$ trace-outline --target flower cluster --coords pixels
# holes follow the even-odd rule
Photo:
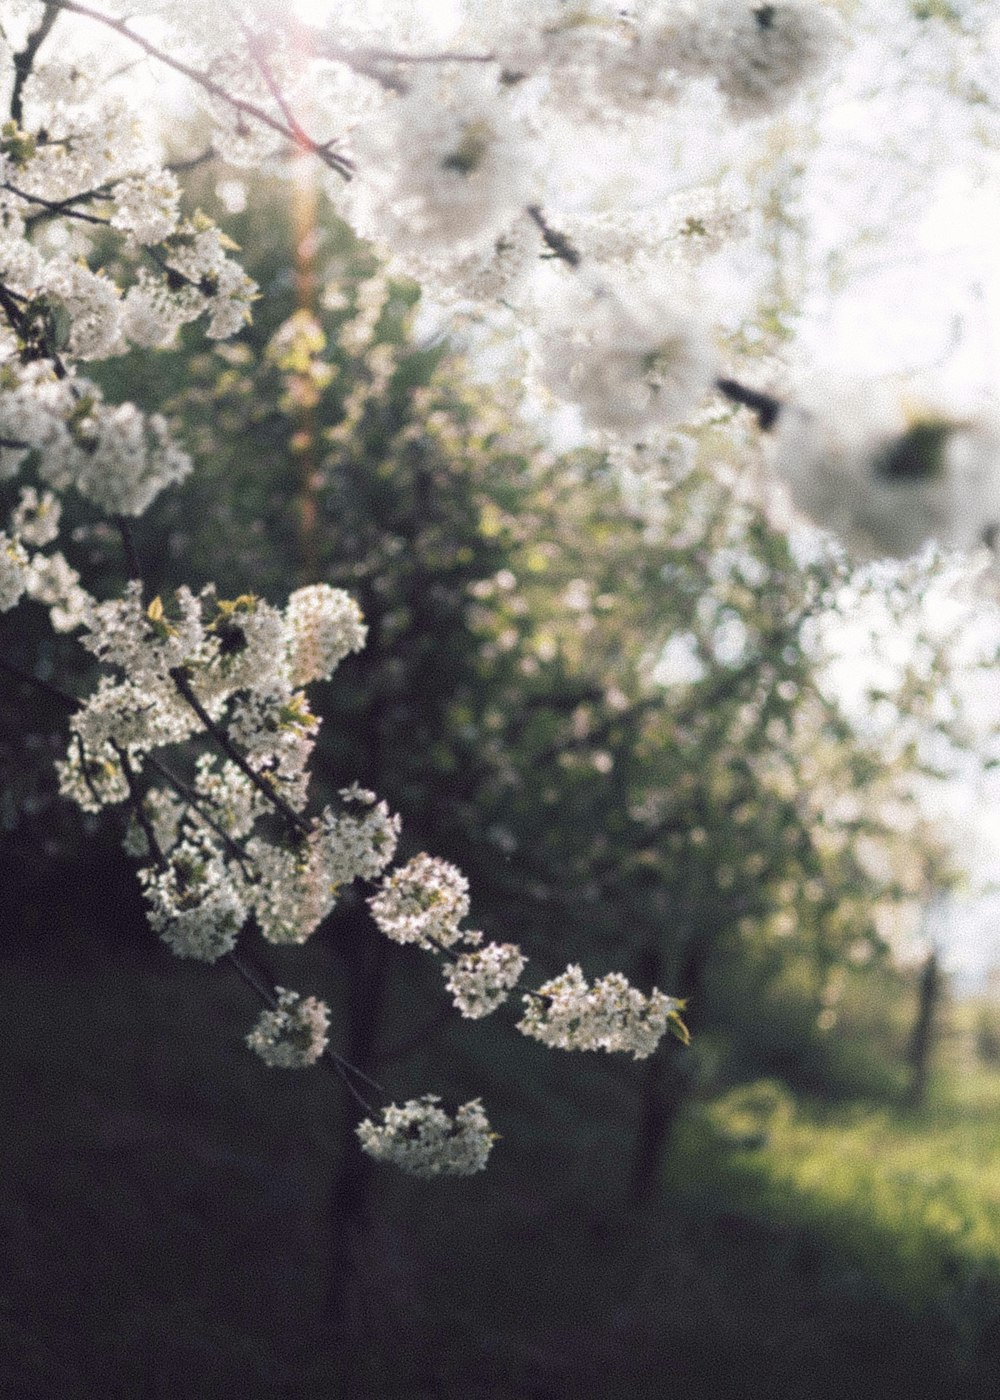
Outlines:
[[[519,980],[527,961],[517,944],[490,944],[461,954],[453,964],[445,964],[442,969],[448,989],[452,995],[454,1004],[464,1018],[477,1019],[490,1014],[503,1003]]]
[[[695,317],[679,313],[677,308],[644,289],[641,298],[630,289],[578,282],[569,288],[557,315],[539,338],[537,372],[543,383],[559,396],[578,405],[588,424],[611,433],[639,434],[658,424],[669,424],[686,417],[709,388],[715,373],[715,354]]]
[[[383,232],[392,246],[424,253],[480,245],[497,238],[538,194],[532,149],[511,97],[503,91],[495,70],[469,70],[419,73],[410,81],[406,93],[391,103],[380,122],[363,126],[355,141],[365,183],[355,197],[355,218],[364,218],[363,199],[368,203],[371,232]]]
[[[410,1100],[401,1106],[391,1105],[382,1110],[382,1123],[376,1124],[370,1119],[363,1120],[356,1129],[363,1150],[377,1161],[391,1164],[412,1175],[429,1179],[441,1176],[467,1176],[484,1169],[496,1135],[492,1130],[478,1099],[462,1105],[452,1118],[439,1105],[440,1099],[432,1094],[417,1100]]]
[[[460,941],[478,941],[478,935],[463,933],[458,924],[469,912],[468,882],[457,868],[444,860],[421,853],[386,877],[378,893],[369,899],[368,904],[375,922],[386,936],[401,944],[414,943],[426,950],[439,946],[449,947]]]
[[[678,21],[669,21],[656,37],[679,71],[713,76],[726,101],[729,113],[735,120],[748,120],[770,114],[825,68],[842,37],[842,27],[834,11],[811,0],[777,0],[773,3],[761,3],[757,0],[701,0],[696,10],[689,11]]]
[[[898,392],[849,378],[836,379],[828,375],[823,382],[803,382],[793,404],[781,410],[774,434],[773,462],[795,505],[816,524],[837,534],[859,557],[909,557],[930,537],[949,547],[970,551],[995,538],[1000,521],[1000,420],[988,413],[962,417],[932,406],[906,402]]]
[[[291,684],[298,687],[329,678],[336,667],[348,654],[363,648],[367,631],[356,601],[344,591],[325,584],[317,584],[301,588],[291,593],[285,613]]]
[[[89,752],[80,742],[72,744],[65,759],[56,762],[60,794],[73,801],[85,812],[97,812],[126,800],[129,796],[129,788],[119,755],[107,742]]]
[[[174,847],[162,868],[146,867],[138,872],[148,906],[148,921],[177,956],[214,963],[235,947],[240,930],[247,917],[247,908],[239,892],[240,881],[225,860],[222,852],[205,833],[192,831]]]
[[[249,841],[246,849],[259,874],[253,908],[262,933],[272,943],[303,943],[332,910],[342,887],[359,878],[369,880],[378,877],[393,857],[399,833],[399,818],[390,814],[385,802],[375,802],[372,794],[364,794],[372,800],[364,814],[336,814],[327,809],[312,822],[306,834],[291,837],[286,844],[276,844],[258,836]]]
[[[314,997],[303,998],[296,992],[276,987],[277,1007],[262,1013],[254,1029],[246,1036],[246,1043],[268,1066],[280,1068],[301,1068],[316,1064],[328,1044],[329,1010],[325,1003]]]
[[[654,988],[648,997],[633,988],[620,973],[611,973],[589,986],[578,966],[570,965],[565,972],[525,997],[525,1014],[517,1027],[525,1034],[551,1047],[574,1050],[630,1051],[635,1059],[647,1058],[655,1049],[667,1029],[672,1025],[683,1035],[680,1013],[683,1004]]]
[[[16,606],[26,589],[29,575],[29,558],[19,540],[0,531],[0,612],[6,611]]]

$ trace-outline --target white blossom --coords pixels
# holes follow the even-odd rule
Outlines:
[[[359,193],[372,201],[373,228],[381,227],[390,238],[395,252],[433,252],[463,244],[484,247],[507,229],[518,213],[537,196],[533,149],[515,106],[499,89],[495,70],[479,71],[467,67],[461,71],[425,72],[412,75],[405,94],[392,100],[379,120],[365,124],[354,139],[361,170]]]
[[[142,799],[143,814],[161,851],[169,851],[175,846],[186,811],[184,803],[172,792],[163,788],[152,787],[147,790]],[[126,853],[136,859],[149,860],[152,856],[147,837],[142,825],[132,811],[122,844]]]
[[[836,534],[860,557],[909,557],[931,539],[944,546],[970,550],[995,538],[1000,519],[1000,425],[982,415],[966,418],[943,410],[910,403],[888,386],[826,376],[802,385],[793,402],[782,409],[774,432],[773,463],[795,506],[818,525]]]
[[[179,219],[180,189],[175,176],[170,171],[158,171],[130,177],[117,183],[110,192],[114,210],[111,219],[112,226],[131,234],[139,244],[150,245],[160,243],[176,230]]]
[[[578,966],[570,965],[564,972],[524,998],[526,1011],[517,1029],[549,1046],[562,1049],[620,1051],[631,1052],[636,1060],[648,1057],[655,1049],[671,1022],[677,1024],[681,1003],[655,989],[647,997],[631,986],[620,973],[610,973],[590,987]]]
[[[641,297],[630,288],[586,283],[577,279],[539,334],[536,372],[541,381],[558,396],[578,404],[586,422],[592,427],[615,433],[641,432],[656,425],[675,423],[694,409],[713,382],[716,360],[707,336],[695,318],[646,289]]]
[[[42,464],[43,478],[62,490],[69,484],[110,515],[139,516],[163,489],[184,479],[193,468],[189,457],[171,438],[165,419],[159,415],[145,416],[133,404],[108,405],[94,399],[87,412],[74,418],[74,440],[79,449],[59,472]]]
[[[428,1179],[440,1176],[467,1176],[483,1169],[496,1138],[477,1098],[459,1107],[453,1118],[439,1107],[440,1099],[432,1094],[418,1100],[409,1100],[401,1106],[393,1104],[381,1110],[382,1122],[377,1124],[366,1118],[356,1129],[363,1150],[377,1161],[391,1164],[410,1174]]]
[[[178,956],[210,962],[216,961],[234,948],[247,913],[236,875],[206,835],[192,833],[170,851],[165,868],[147,867],[137,872],[148,906],[147,916],[152,927]]]
[[[5,532],[0,531],[0,612],[8,611],[18,603],[26,588],[29,578],[29,557],[18,539],[12,537]]]
[[[255,913],[263,935],[273,943],[303,943],[333,908],[342,888],[357,878],[375,879],[393,857],[399,832],[399,821],[382,802],[368,805],[362,815],[334,813],[329,809],[312,822],[309,832],[278,845],[255,836],[247,844],[247,853],[256,865],[260,878],[253,895]]]
[[[141,582],[133,580],[126,587],[123,597],[98,604],[93,610],[81,643],[102,662],[120,668],[137,687],[155,691],[175,688],[170,680],[170,670],[196,664],[205,654],[206,641],[200,600],[185,586],[177,590],[169,612],[159,597],[144,607]]]
[[[68,318],[64,349],[76,359],[89,360],[103,359],[124,349],[121,334],[121,313],[119,289],[109,278],[65,257],[56,257],[40,271],[46,299],[52,309],[60,308]]]
[[[209,313],[208,336],[223,340],[239,330],[250,320],[250,307],[257,292],[257,286],[227,254],[232,245],[212,222],[200,214],[183,224],[166,240],[164,256],[165,264],[184,281],[188,295],[186,299],[196,317],[205,306]]]
[[[303,691],[293,691],[283,682],[264,690],[255,689],[238,692],[231,703],[228,726],[229,736],[255,771],[267,772],[282,785],[291,785],[291,791],[305,796],[304,782],[306,766],[313,749],[320,721],[311,711]]]
[[[215,614],[206,627],[206,635],[211,645],[211,660],[199,669],[197,680],[200,694],[229,694],[237,690],[256,692],[272,692],[283,684],[285,669],[284,663],[285,623],[279,611],[254,595],[246,594],[234,600],[215,599],[213,592],[205,591],[201,600]]]
[[[464,933],[458,926],[469,911],[468,881],[455,866],[439,858],[419,854],[384,878],[379,892],[367,901],[377,926],[392,940],[402,944],[413,943],[428,950],[439,944],[448,947],[460,941],[477,941],[478,935]]]
[[[11,525],[14,533],[22,542],[36,547],[50,544],[58,535],[61,505],[52,492],[46,492],[40,497],[34,487],[21,488],[19,503],[11,515]]]
[[[818,75],[830,63],[843,36],[842,24],[831,8],[814,0],[773,0],[773,4],[754,0],[701,0],[683,7],[646,41],[644,60],[688,74],[705,74],[714,78],[727,103],[730,116],[739,121],[767,115],[788,102],[804,84]]]
[[[474,1019],[488,1015],[503,1003],[520,978],[527,961],[517,945],[490,943],[472,951],[462,953],[453,964],[444,963],[442,968],[448,990],[452,993],[454,1004],[464,1017]]]
[[[56,632],[70,632],[85,624],[92,613],[96,600],[81,586],[79,573],[70,566],[60,551],[49,555],[36,553],[31,559],[29,575],[26,587],[27,596],[49,608],[51,625]]]
[[[324,1002],[314,997],[303,997],[298,993],[277,986],[277,1007],[263,1012],[252,1032],[247,1035],[246,1043],[268,1066],[280,1068],[301,1068],[316,1064],[328,1044],[329,1010]]]
[[[195,791],[210,809],[213,818],[232,839],[239,840],[249,835],[257,819],[272,809],[268,800],[237,765],[228,760],[219,761],[213,754],[202,754],[196,762],[193,787]],[[192,820],[199,820],[196,810],[192,815]],[[283,788],[282,795],[288,797],[288,790]]]
[[[363,649],[367,630],[358,604],[344,591],[325,584],[314,584],[295,590],[290,596],[285,614],[291,685],[297,687],[329,678],[340,661],[348,654]]]
[[[116,805],[129,797],[129,787],[118,755],[107,742],[96,750],[84,749],[75,739],[71,744],[65,759],[56,761],[55,766],[61,795],[73,801],[85,812],[99,812],[106,806]]]

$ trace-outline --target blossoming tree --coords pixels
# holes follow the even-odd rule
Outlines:
[[[526,959],[515,943],[487,943],[465,923],[471,909],[467,880],[447,859],[423,853],[392,869],[401,820],[368,788],[344,786],[338,807],[309,812],[309,763],[319,723],[305,693],[365,644],[365,620],[347,592],[310,580],[279,609],[252,595],[221,598],[213,587],[149,597],[130,523],[193,468],[160,415],[107,401],[85,367],[134,347],[168,347],[189,323],[222,341],[247,324],[257,292],[224,232],[202,213],[182,214],[181,188],[137,102],[127,69],[133,59],[176,76],[212,126],[212,149],[236,169],[294,157],[315,163],[344,216],[489,351],[502,342],[506,377],[568,413],[612,455],[662,462],[679,427],[715,394],[752,409],[765,430],[793,422],[793,409],[733,374],[724,306],[706,316],[694,243],[726,240],[740,221],[739,203],[702,190],[683,211],[664,197],[710,134],[748,169],[766,147],[767,121],[834,61],[846,35],[834,7],[808,1],[658,5],[623,13],[604,3],[457,7],[442,45],[428,43],[411,7],[387,5],[380,17],[335,5],[321,23],[306,23],[261,0],[219,16],[216,7],[91,5],[72,0],[19,0],[6,7],[0,41],[8,117],[0,131],[0,476],[11,505],[0,543],[0,611],[35,599],[106,668],[97,689],[74,705],[59,786],[86,811],[122,808],[152,927],[179,956],[234,965],[266,1005],[248,1043],[272,1066],[331,1064],[369,1114],[357,1131],[366,1152],[420,1174],[467,1173],[484,1166],[494,1136],[477,1099],[448,1116],[431,1093],[377,1113],[368,1109],[364,1075],[329,1045],[326,1007],[263,980],[242,946],[250,923],[272,944],[300,944],[318,928],[353,881],[375,885],[367,906],[380,934],[441,959],[456,1008],[470,1019],[491,1013],[519,983]],[[651,1054],[668,1027],[684,1035],[679,1002],[655,987],[640,992],[615,971],[589,983],[573,965],[525,994],[520,1031],[556,1048]],[[121,598],[96,599],[58,548],[62,501],[74,494],[116,523],[132,580]],[[897,478],[899,430],[878,435],[880,474]],[[186,777],[162,751],[207,744]],[[652,184],[635,174],[655,154]]]

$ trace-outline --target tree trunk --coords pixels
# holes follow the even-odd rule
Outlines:
[[[344,1154],[329,1196],[330,1248],[324,1316],[331,1347],[338,1359],[339,1394],[346,1397],[355,1393],[353,1379],[357,1360],[363,1353],[364,1283],[359,1263],[364,1258],[365,1242],[371,1227],[375,1165],[362,1153],[351,1126],[345,1133]],[[389,969],[389,942],[374,929],[362,904],[346,910],[330,929],[348,968],[349,981],[340,1053],[355,1068],[370,1076],[376,1071],[377,1042]],[[362,1111],[346,1090],[346,1123],[352,1124]],[[356,1083],[362,1096],[369,1097],[368,1087],[361,1080]]]
[[[915,1108],[921,1107],[925,1100],[931,1053],[934,1045],[937,1018],[943,987],[943,979],[936,949],[932,949],[925,962],[920,975],[917,1013],[911,1033],[907,1054],[911,1075],[907,1096],[908,1105]]]
[[[628,1198],[630,1206],[639,1209],[649,1206],[658,1194],[663,1161],[681,1111],[696,1083],[695,1065],[687,1048],[672,1043],[645,1064],[639,1125]],[[701,990],[711,948],[711,939],[696,936],[688,943],[678,980],[682,996],[697,996]],[[648,945],[639,964],[639,981],[642,986],[658,985],[663,972],[663,961],[658,945]]]

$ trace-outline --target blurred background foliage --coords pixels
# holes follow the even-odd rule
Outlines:
[[[708,418],[669,490],[629,477],[593,451],[557,455],[514,426],[446,346],[413,341],[416,288],[393,283],[304,186],[253,189],[242,213],[223,215],[263,293],[252,328],[222,346],[188,333],[175,352],[134,353],[97,368],[106,393],[167,411],[197,462],[193,477],[154,505],[135,532],[151,592],[216,581],[222,597],[253,591],[279,603],[298,584],[325,579],[357,595],[369,626],[368,646],[315,695],[323,723],[314,766],[317,803],[357,778],[404,816],[404,856],[423,849],[456,862],[471,880],[474,922],[491,938],[521,942],[536,980],[578,960],[589,977],[611,966],[687,999],[693,1046],[666,1045],[645,1065],[549,1052],[513,1033],[514,1007],[472,1027],[450,1012],[434,961],[378,939],[354,893],[305,950],[255,949],[275,980],[331,1001],[334,1045],[398,1100],[423,1092],[483,1097],[503,1138],[482,1180],[429,1186],[374,1173],[353,1145],[354,1107],[318,1076],[285,1077],[254,1062],[240,1042],[255,1013],[230,973],[179,966],[148,932],[112,818],[80,819],[55,798],[50,760],[63,743],[59,702],[27,685],[6,688],[1,716],[11,1083],[7,1093],[13,1279],[0,1332],[16,1358],[16,1395],[245,1394],[478,1397],[695,1396],[993,1395],[1000,1349],[997,1013],[953,1004],[893,959],[892,923],[953,886],[959,875],[914,795],[923,753],[916,739],[887,753],[849,724],[826,683],[814,622],[840,608],[849,574],[835,553],[802,559],[717,466],[738,455],[741,424],[728,409]],[[82,694],[90,673],[74,642],[49,635],[40,608],[0,618],[8,660]],[[68,554],[100,597],[119,589],[126,575],[116,532],[79,509]],[[905,672],[889,700],[908,732],[947,731],[934,700],[950,682],[944,643],[927,673]],[[190,202],[212,207],[214,169],[190,176]],[[938,1070],[922,1103],[912,1092],[936,1044]]]

